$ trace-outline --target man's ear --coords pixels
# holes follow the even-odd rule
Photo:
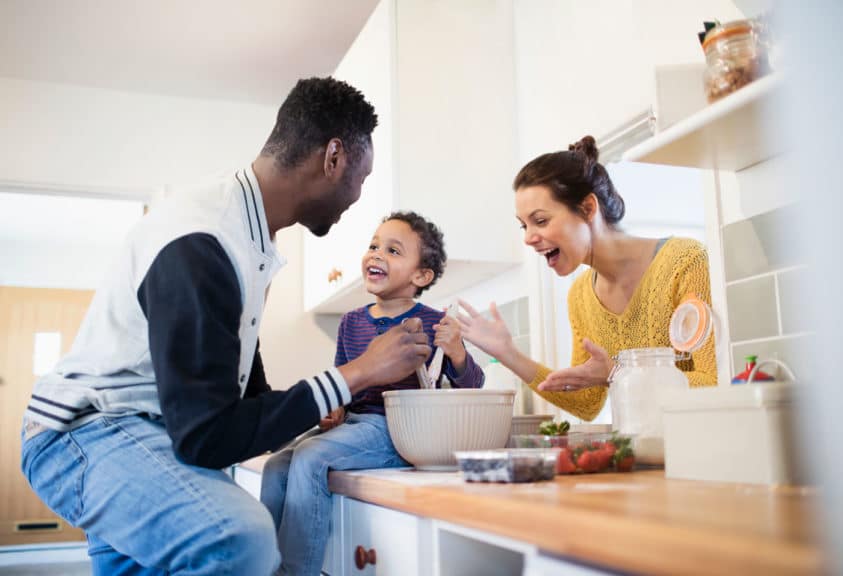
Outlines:
[[[345,149],[341,140],[337,138],[333,138],[328,142],[325,153],[323,169],[326,176],[332,180],[339,180],[347,166],[347,158]]]
[[[422,288],[429,285],[434,279],[434,273],[432,269],[427,268],[421,269],[420,267],[414,274],[412,280],[413,284],[418,288]]]

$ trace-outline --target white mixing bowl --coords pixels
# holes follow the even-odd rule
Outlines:
[[[515,391],[508,390],[460,389],[414,389],[389,391],[383,394],[389,432],[396,449],[403,458],[420,470],[456,470],[455,451],[505,448],[509,439]]]

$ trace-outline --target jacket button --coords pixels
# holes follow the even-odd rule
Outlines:
[[[261,263],[259,266],[259,271],[263,271],[265,268],[265,264]]]
[[[246,377],[245,373],[240,376],[240,381],[241,383],[245,381]]]
[[[251,325],[254,326],[256,325],[256,318],[252,318],[251,321]]]

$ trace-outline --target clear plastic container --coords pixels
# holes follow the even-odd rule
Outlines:
[[[555,470],[559,449],[540,449],[512,449],[465,451],[457,451],[455,454],[465,482],[486,482],[519,483],[552,480],[555,475]]]
[[[709,30],[703,43],[707,66],[704,77],[704,84],[708,102],[714,102],[769,72],[767,51],[764,43],[760,42],[754,28],[753,22],[749,20],[739,20],[718,25]]]
[[[512,448],[562,448],[568,445],[568,435],[551,435],[529,434],[513,434],[510,439],[509,446]]]
[[[574,433],[568,435],[567,446],[561,449],[557,457],[556,474],[592,473],[605,472],[629,472],[635,467],[636,457],[633,446],[634,438],[624,435],[612,433],[591,434],[587,433]]]
[[[614,371],[610,378],[610,388],[613,428],[617,433],[634,437],[633,446],[637,461],[649,465],[664,465],[662,409],[663,403],[674,391],[688,388],[688,381],[683,372],[675,366],[676,354],[673,348],[646,348],[623,350],[618,354]]]

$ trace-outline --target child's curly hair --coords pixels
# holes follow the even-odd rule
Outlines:
[[[444,246],[443,234],[437,226],[420,215],[412,211],[396,211],[384,218],[382,222],[397,220],[407,223],[420,239],[420,267],[433,270],[433,280],[425,286],[417,289],[415,297],[420,296],[423,291],[433,286],[443,273],[447,260],[447,256]]]

